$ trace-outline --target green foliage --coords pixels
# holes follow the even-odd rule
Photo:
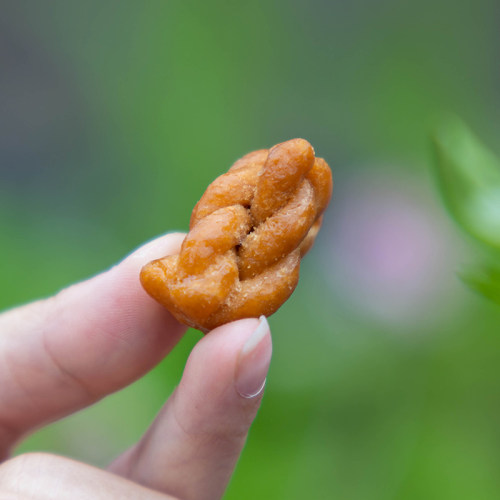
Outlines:
[[[475,268],[469,269],[460,273],[460,279],[472,289],[489,299],[500,305],[500,267],[493,265],[483,265]]]
[[[442,196],[451,214],[467,233],[479,242],[500,250],[500,160],[481,143],[461,120],[455,117],[448,117],[440,123],[433,137],[433,141],[435,157],[435,170]]]
[[[480,247],[487,250],[487,255],[479,258],[479,263],[460,273],[461,280],[472,289],[500,305],[500,160],[482,144],[479,140],[459,118],[451,116],[441,121],[433,137],[435,160],[434,165],[441,194],[453,218]]]

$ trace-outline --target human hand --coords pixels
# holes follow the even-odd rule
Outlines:
[[[245,442],[248,430],[259,408],[272,350],[270,333],[265,319],[245,319],[218,327],[198,342],[188,359],[182,379],[147,432],[137,444],[117,458],[106,471],[62,457],[41,453],[30,453],[9,459],[10,450],[18,440],[31,431],[49,422],[70,414],[133,382],[153,367],[170,352],[186,329],[142,290],[138,278],[140,268],[152,259],[177,252],[184,234],[169,234],[145,245],[113,268],[89,280],[67,288],[55,296],[0,314],[0,461],[0,498],[73,499],[216,499],[222,496]]]

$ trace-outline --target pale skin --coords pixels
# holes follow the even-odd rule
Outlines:
[[[10,457],[14,447],[24,436],[50,422],[75,412],[126,386],[149,371],[172,350],[186,329],[142,290],[138,278],[141,267],[151,260],[177,252],[184,234],[169,234],[145,245],[111,269],[91,279],[68,288],[53,297],[8,311],[0,315],[0,500],[52,499],[151,499],[208,500],[221,498],[233,471],[261,402],[264,383],[271,356],[271,339],[266,320],[246,319],[218,327],[200,340],[189,357],[181,381],[141,440],[130,449],[124,452],[104,470],[65,457],[41,453],[32,453]]]

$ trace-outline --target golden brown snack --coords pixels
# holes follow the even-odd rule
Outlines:
[[[330,168],[322,158],[315,158],[313,147],[305,139],[294,139],[275,146],[269,150],[260,150],[248,154],[236,162],[228,171],[211,183],[192,212],[189,231],[178,254],[150,262],[141,271],[141,282],[147,292],[170,311],[179,321],[205,332],[225,323],[238,319],[271,315],[288,299],[298,283],[300,259],[311,248],[321,225],[321,216],[331,198],[332,180]]]

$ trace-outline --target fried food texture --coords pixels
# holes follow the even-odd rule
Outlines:
[[[332,190],[332,175],[328,165],[322,158],[316,158],[312,146],[305,139],[293,139],[266,150],[255,151],[238,160],[228,171],[211,183],[192,211],[190,229],[181,246],[180,253],[152,261],[143,267],[140,276],[142,286],[151,296],[164,306],[180,321],[205,333],[218,326],[238,319],[271,315],[289,298],[297,285],[299,277],[300,260],[311,248],[321,225],[323,213],[330,199]]]

